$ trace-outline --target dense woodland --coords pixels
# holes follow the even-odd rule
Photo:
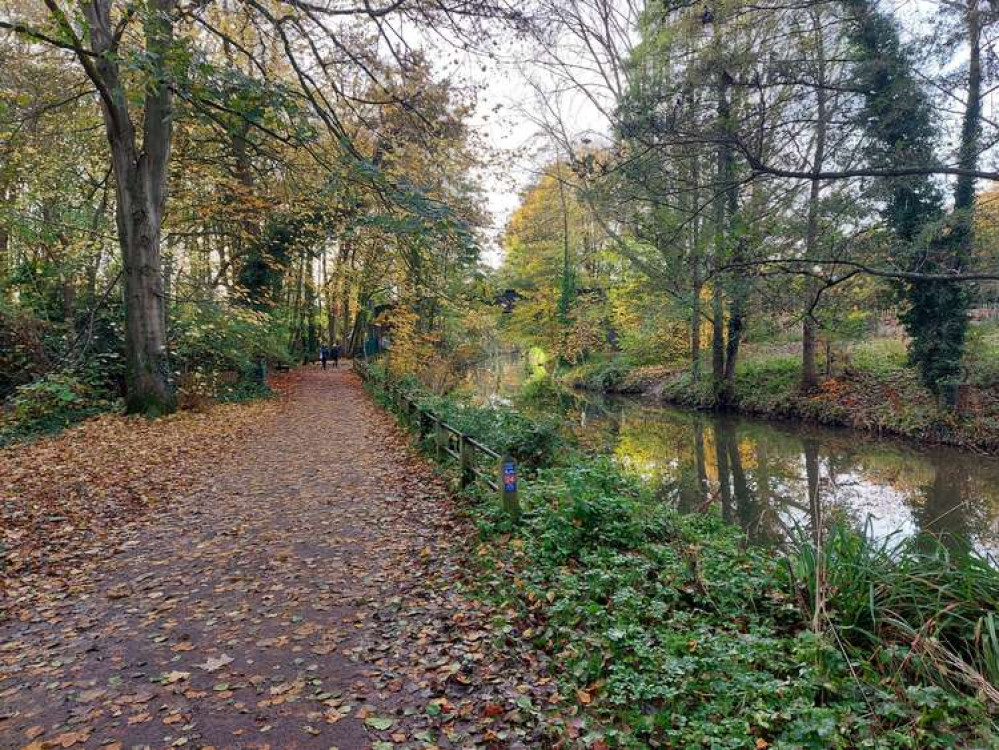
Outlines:
[[[373,8],[302,8],[295,3],[161,3],[5,3],[2,15],[2,166],[0,213],[1,391],[22,419],[43,418],[51,408],[89,410],[122,396],[129,411],[153,414],[172,411],[180,398],[196,401],[250,382],[261,358],[272,364],[314,358],[321,342],[339,341],[346,353],[359,350],[375,309],[392,302],[399,311],[398,337],[439,330],[448,316],[441,301],[462,288],[479,257],[474,232],[483,219],[469,171],[475,160],[467,124],[472,92],[437,76],[425,53],[398,34],[397,23],[417,34],[432,27],[459,45],[485,44],[478,22],[489,15],[516,22],[517,14],[483,5],[405,4],[388,20]]]
[[[539,345],[566,365],[626,354],[619,367],[687,362],[688,390],[701,402],[736,403],[735,380],[747,341],[792,341],[800,353],[792,388],[811,393],[832,374],[837,342],[865,339],[887,313],[904,328],[906,359],[929,394],[953,402],[959,384],[994,385],[995,336],[971,326],[972,312],[997,302],[992,99],[995,11],[988,3],[941,4],[910,15],[870,2],[818,2],[766,10],[734,1],[702,6],[642,6],[605,0],[576,4],[405,3],[385,9],[275,3],[189,4],[173,1],[147,5],[8,2],[4,8],[0,273],[3,348],[0,393],[21,421],[44,417],[52,408],[89,413],[124,397],[127,410],[153,414],[174,410],[176,403],[251,389],[259,363],[307,359],[334,341],[349,355],[390,330],[398,366],[471,356],[487,342]],[[542,155],[537,176],[503,235],[504,261],[497,273],[481,263],[488,223],[480,169],[492,158],[469,128],[476,88],[444,73],[428,48],[502,64],[507,47],[532,56],[537,72],[524,82],[523,114],[535,122]],[[565,113],[581,100],[610,128],[601,134],[582,130]],[[496,297],[511,288],[519,298],[512,321],[497,315]]]
[[[738,3],[686,8],[645,8],[623,16],[615,4],[574,7],[563,32],[571,44],[550,48],[546,59],[552,77],[535,85],[538,122],[553,155],[508,226],[501,280],[524,294],[528,303],[514,314],[514,329],[571,364],[614,351],[626,354],[619,366],[686,363],[687,381],[680,390],[701,402],[738,404],[736,382],[746,343],[792,344],[799,362],[768,363],[784,370],[782,388],[813,392],[834,373],[833,360],[846,344],[872,338],[886,317],[899,329],[881,354],[912,367],[926,391],[952,401],[960,384],[995,385],[995,370],[979,360],[995,360],[994,326],[976,326],[996,297],[995,194],[990,192],[995,128],[989,117],[995,11],[984,3],[940,4],[921,16],[864,1],[765,10]],[[566,92],[588,97],[612,126],[611,140],[574,132]]]

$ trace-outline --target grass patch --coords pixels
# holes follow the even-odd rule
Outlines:
[[[799,389],[801,378],[801,367],[799,358],[786,355],[757,355],[737,363],[734,394],[737,403],[752,411],[766,411],[783,416],[793,412],[793,400]]]
[[[999,386],[999,324],[983,325],[972,327],[969,334],[966,358],[966,368],[969,382],[982,388],[994,388]]]
[[[907,352],[904,341],[896,339],[873,339],[855,344],[850,351],[850,367],[861,373],[867,374],[879,378],[889,378],[897,375],[909,369]]]

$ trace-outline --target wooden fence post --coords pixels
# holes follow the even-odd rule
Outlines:
[[[461,489],[465,489],[472,484],[474,480],[473,461],[473,452],[466,435],[461,434],[459,440],[460,470],[460,485]]]
[[[488,482],[491,487],[498,486],[501,507],[513,521],[517,521],[521,514],[518,489],[517,463],[510,455],[499,456],[496,452],[467,435],[446,427],[442,418],[421,408],[416,401],[400,388],[384,380],[382,388],[390,403],[395,404],[397,414],[404,415],[410,427],[416,429],[418,439],[430,438],[433,442],[435,459],[439,462],[444,459],[444,454],[453,455],[450,443],[451,434],[456,435],[459,466],[459,485],[462,490],[472,485],[480,474],[476,467],[475,458],[477,452],[482,452],[486,455],[497,460],[498,485]],[[362,368],[359,373],[362,379],[371,375]]]
[[[437,417],[433,417],[434,425],[434,429],[433,436],[434,442],[435,456],[438,462],[442,459],[442,445],[444,437],[444,431],[442,427],[441,420]]]
[[[520,510],[517,482],[517,470],[516,463],[510,455],[506,455],[499,461],[499,481],[501,505],[513,521],[519,520]]]

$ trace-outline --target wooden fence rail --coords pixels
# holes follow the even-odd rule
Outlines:
[[[421,437],[432,437],[435,456],[440,461],[445,454],[455,459],[459,466],[460,488],[465,489],[479,479],[498,494],[503,509],[514,519],[518,518],[520,513],[517,470],[516,462],[511,457],[503,455],[447,423],[438,415],[422,407],[403,390],[386,380],[379,384],[410,425],[415,427]],[[363,381],[368,382],[373,379],[368,364],[355,359],[354,368]],[[492,470],[483,469],[476,459],[477,454],[486,458],[486,463],[492,465]]]

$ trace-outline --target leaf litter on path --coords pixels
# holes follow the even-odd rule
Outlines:
[[[319,748],[405,747],[568,747],[558,697],[544,654],[494,628],[504,615],[466,596],[464,554],[474,548],[472,531],[431,469],[411,452],[390,418],[372,403],[353,374],[342,370],[299,370],[286,380],[282,399],[177,416],[151,423],[114,417],[93,420],[56,438],[0,452],[0,469],[14,479],[3,491],[4,539],[13,561],[2,574],[8,616],[0,625],[0,746]]]

